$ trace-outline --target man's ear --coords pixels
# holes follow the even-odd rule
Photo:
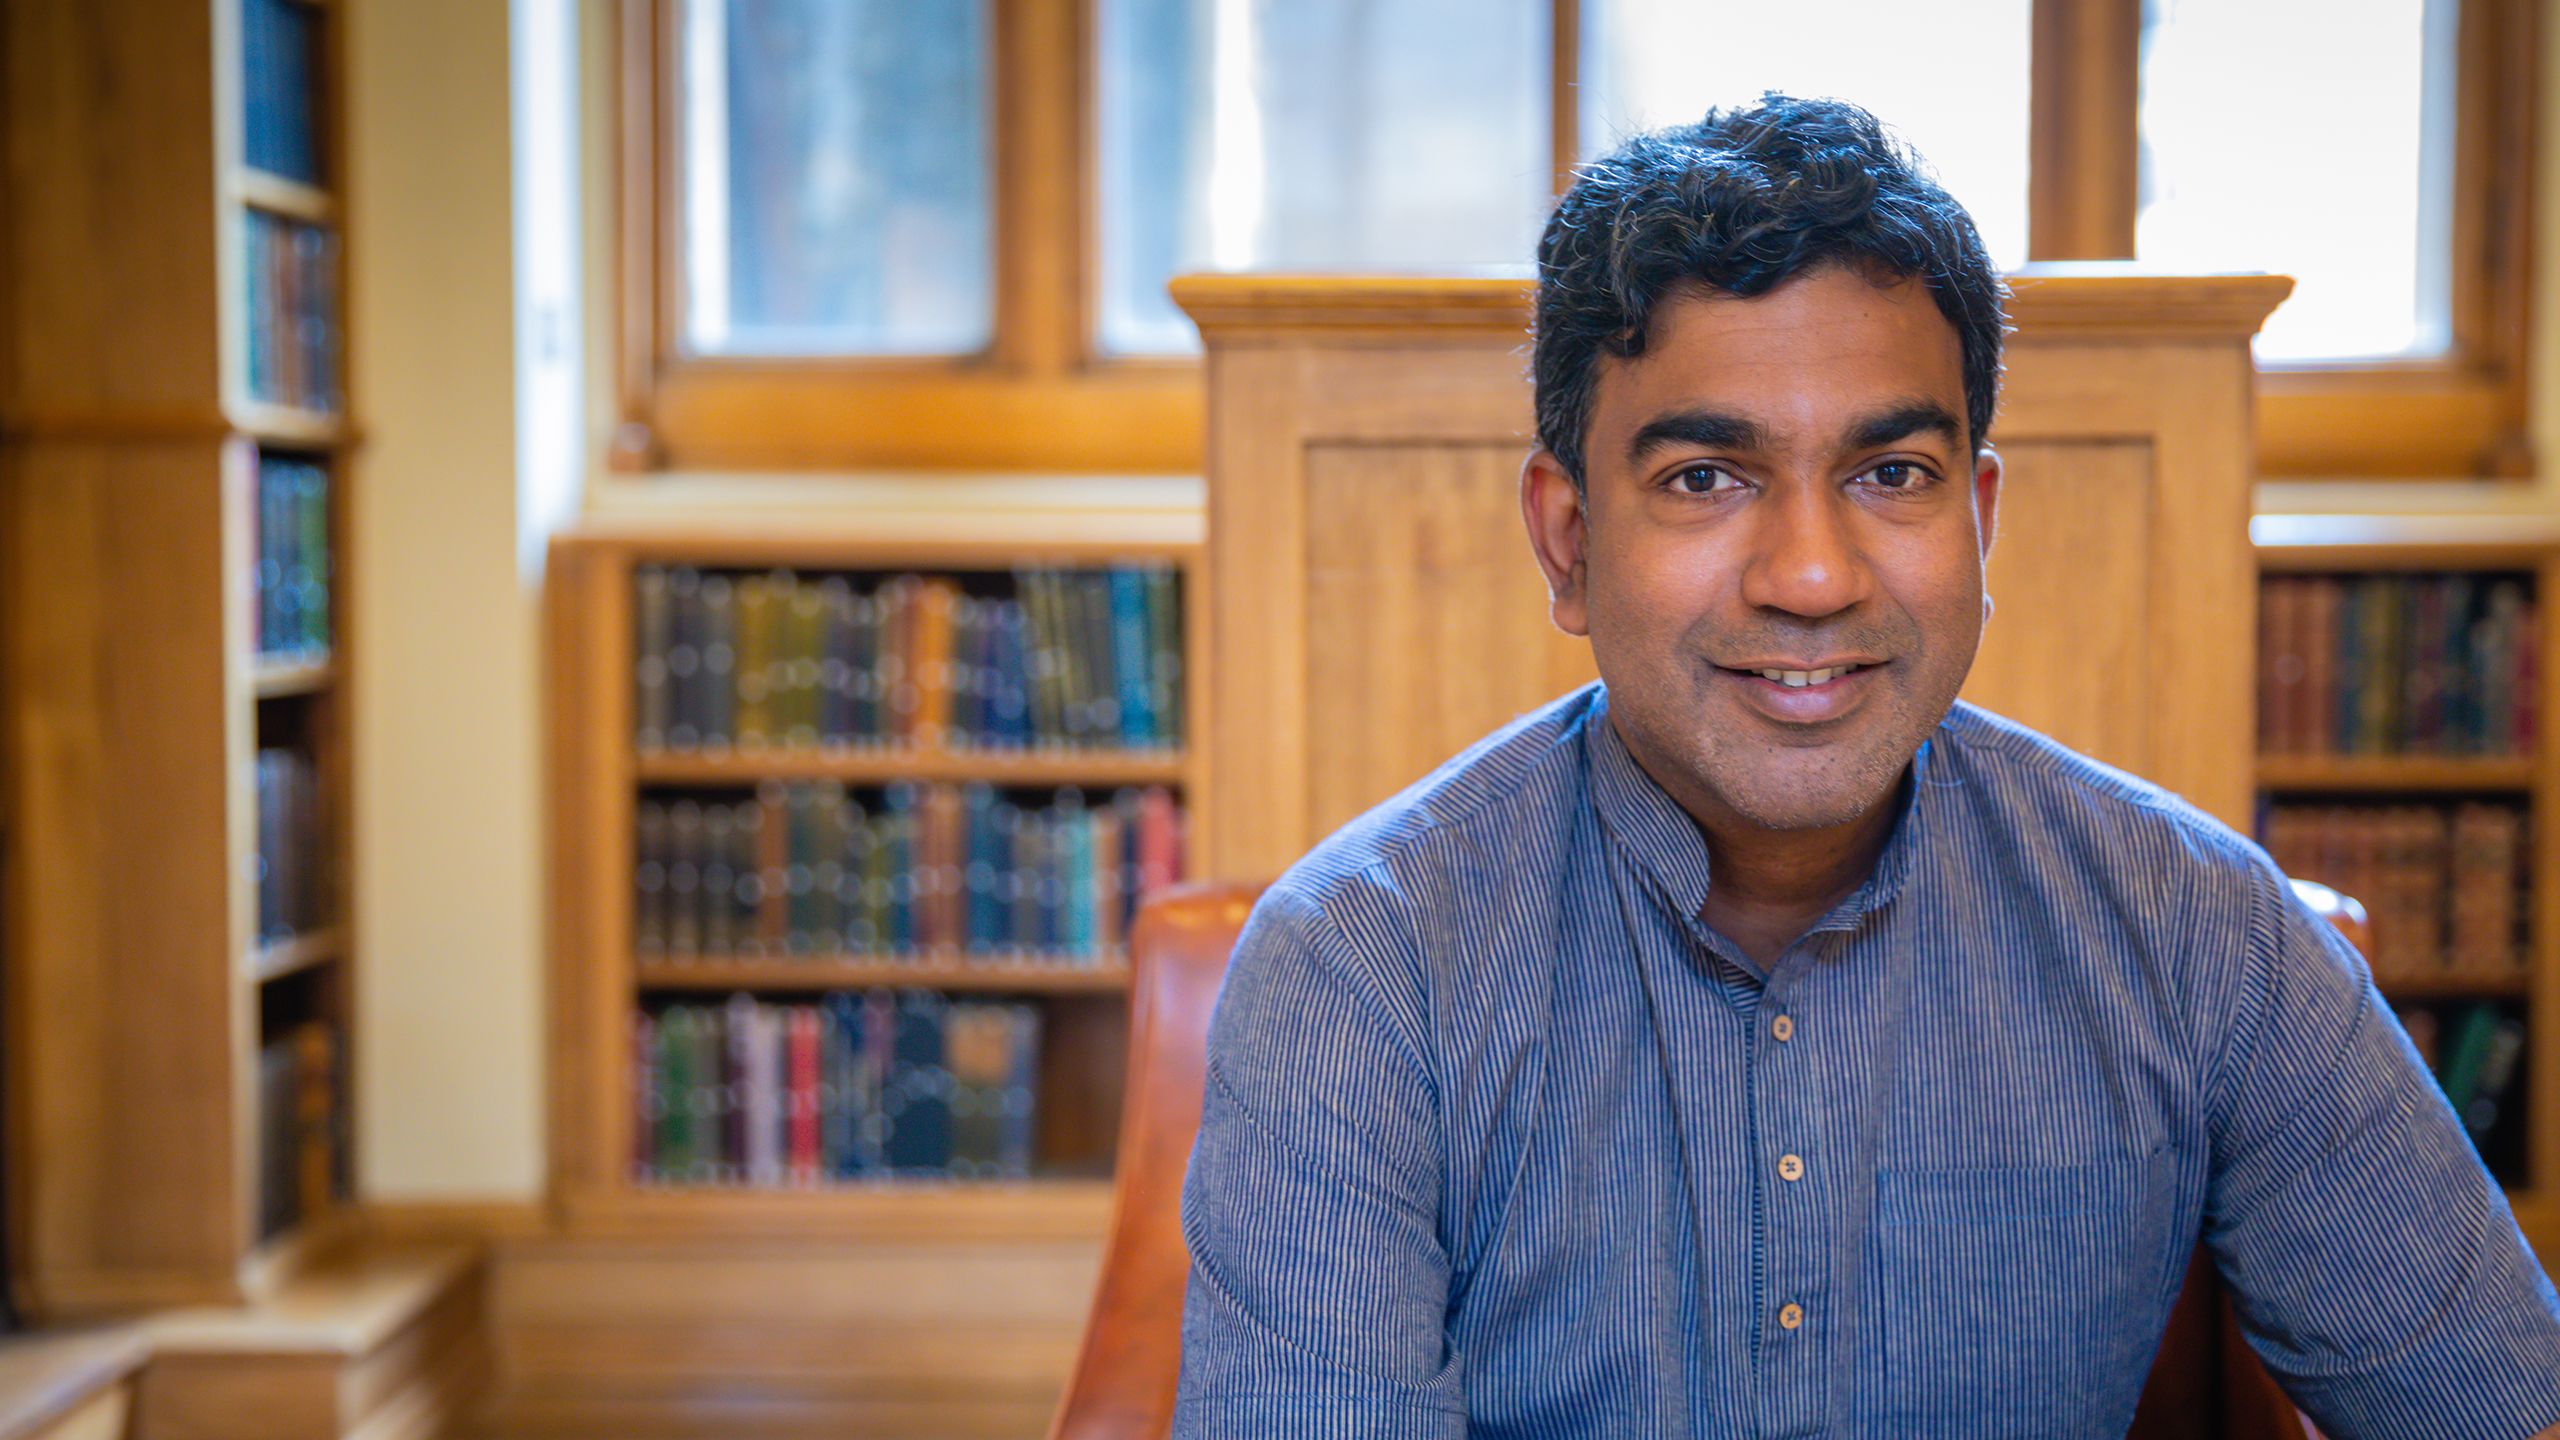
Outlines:
[[[2004,470],[2003,464],[1996,451],[1986,447],[1976,451],[1973,493],[1976,510],[1982,558],[1987,565],[1996,531],[1998,502]]]
[[[1574,636],[1588,636],[1586,596],[1586,517],[1584,500],[1560,462],[1551,452],[1540,446],[1524,460],[1520,481],[1521,508],[1531,546],[1551,592],[1551,619],[1563,631]]]

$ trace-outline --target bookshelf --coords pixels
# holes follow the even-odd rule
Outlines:
[[[49,1320],[169,1304],[229,1304],[265,1295],[354,1235],[351,1066],[357,962],[348,899],[350,664],[342,599],[352,446],[344,384],[340,11],[316,0],[12,0],[0,40],[18,80],[1,102],[13,172],[4,256],[9,289],[8,524],[9,868],[11,1237],[28,1300]]]
[[[2560,927],[2550,910],[2560,891],[2560,754],[2549,725],[2558,702],[2547,607],[2560,593],[2560,544],[2530,536],[2448,536],[2441,525],[2341,524],[2310,516],[2260,520],[2258,836],[2290,872],[2355,894],[2373,920],[2375,978],[2457,1105],[2478,1123],[2474,1138],[2538,1247],[2552,1244],[2560,1205]]]
[[[1199,593],[1200,546],[1191,532],[1097,516],[1056,523],[908,512],[894,534],[861,531],[594,525],[554,541],[549,586],[554,801],[553,1192],[566,1231],[725,1238],[791,1233],[895,1243],[1088,1237],[1107,1207],[1127,1040],[1125,922],[1138,894],[1181,873],[1182,821],[1207,793],[1197,737],[1201,640],[1184,618]],[[943,1112],[917,1128],[912,1098],[932,1071],[949,1071]],[[966,1124],[1000,1093],[1011,1124]]]

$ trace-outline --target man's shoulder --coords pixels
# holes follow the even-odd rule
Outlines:
[[[2268,867],[2266,853],[2248,837],[2184,797],[2156,783],[2099,760],[2008,717],[1959,700],[1939,729],[1951,743],[1947,774],[1932,773],[1932,783],[1962,786],[1979,819],[1996,824],[2016,839],[2068,844],[2055,858],[2101,861],[2114,865],[2130,860],[2172,865],[2185,862],[2236,878]]]
[[[1417,872],[1477,864],[1519,867],[1555,859],[1585,798],[1584,732],[1600,712],[1597,682],[1553,700],[1483,737],[1420,779],[1325,837],[1278,879],[1272,890],[1319,907],[1345,892],[1414,879]]]

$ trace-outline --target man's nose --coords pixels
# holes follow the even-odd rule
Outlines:
[[[1748,605],[1813,618],[1839,613],[1867,597],[1872,575],[1859,545],[1850,502],[1828,485],[1801,484],[1782,487],[1761,509],[1752,542],[1752,553],[1743,575],[1743,598]]]

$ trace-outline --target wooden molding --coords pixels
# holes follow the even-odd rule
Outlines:
[[[1229,342],[1265,335],[1348,337],[1366,331],[1406,344],[1420,335],[1527,333],[1534,282],[1525,276],[1419,277],[1276,274],[1196,274],[1172,281],[1173,296],[1206,335]],[[2055,262],[2026,265],[2008,277],[2013,293],[2008,317],[2021,334],[2039,339],[2085,335],[2243,339],[2254,334],[2294,283],[2287,277],[2257,274],[2191,275],[2167,273],[2126,262]]]

